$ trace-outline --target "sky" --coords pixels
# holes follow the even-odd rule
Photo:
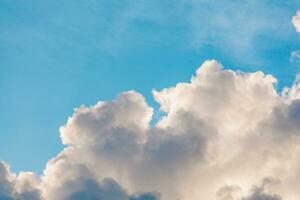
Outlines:
[[[71,134],[77,135],[78,129],[84,133],[90,131],[90,127],[82,128],[82,124],[77,125],[76,114],[93,112],[103,105],[97,101],[113,102],[103,110],[109,113],[121,112],[125,104],[143,100],[139,99],[141,94],[153,112],[153,117],[145,116],[145,120],[154,130],[157,126],[164,131],[179,118],[170,114],[180,109],[189,112],[188,98],[196,98],[197,91],[181,90],[187,86],[176,83],[188,82],[193,87],[194,81],[190,82],[192,76],[196,79],[210,73],[214,70],[221,74],[235,72],[245,80],[236,84],[247,84],[248,76],[239,74],[253,74],[253,81],[261,82],[267,89],[257,90],[248,95],[255,100],[255,93],[270,93],[269,81],[279,97],[290,99],[279,101],[286,102],[298,97],[295,79],[300,69],[300,19],[294,17],[300,7],[300,0],[275,1],[265,0],[210,1],[206,0],[147,1],[141,0],[108,1],[96,0],[61,1],[51,0],[0,0],[0,153],[0,159],[8,163],[13,172],[30,171],[42,176],[44,170],[51,174],[51,164],[48,159],[60,157],[71,145],[85,146],[87,137],[94,138],[89,134],[85,137],[77,136],[83,140],[82,144]],[[140,189],[151,192],[158,188],[147,188],[148,184],[142,184],[141,188],[132,186],[141,183],[139,178],[132,182],[119,179],[114,175],[110,175],[115,180],[106,180],[97,185],[100,189],[106,185],[122,185],[131,192]],[[203,110],[199,102],[215,102],[214,98],[226,99],[223,95],[211,94],[210,98],[204,95],[206,90],[202,89],[201,98],[193,103],[199,106],[200,113],[213,111]],[[87,117],[87,121],[81,122],[96,126],[100,130],[110,123],[111,118],[101,126],[91,124],[98,120]],[[264,188],[265,181],[252,194],[253,198],[249,196],[242,199],[251,200]],[[169,158],[168,151],[175,151],[170,143],[165,153],[160,156]],[[299,110],[298,106],[289,124],[299,118]],[[277,82],[268,76],[256,75],[257,70],[273,76]],[[47,191],[45,194],[55,200],[57,193]],[[224,96],[227,91],[222,84],[214,89],[224,91]],[[142,116],[129,115],[134,123]],[[119,193],[127,197],[131,196],[120,187]],[[222,66],[222,73],[215,69],[215,65]],[[259,117],[264,109],[260,106],[258,112]],[[125,124],[129,121],[115,117]],[[243,89],[252,92],[250,82],[250,86]],[[282,190],[278,190],[282,197],[286,194]],[[161,185],[163,192],[170,190]],[[163,158],[154,157],[155,162]],[[266,102],[265,107],[274,103]],[[184,199],[185,194],[178,191]],[[273,120],[280,118],[276,114]],[[167,197],[176,197],[166,193]],[[103,140],[96,138],[94,142]],[[258,97],[258,102],[264,101]],[[208,114],[201,117],[206,119]],[[136,132],[135,128],[129,131]],[[179,93],[186,97],[180,97]]]

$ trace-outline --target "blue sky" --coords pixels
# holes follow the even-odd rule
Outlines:
[[[40,1],[26,0],[0,0],[0,122],[0,159],[10,163],[14,171],[27,170],[41,172],[48,159],[56,155],[63,147],[60,141],[58,129],[79,105],[92,105],[101,100],[111,100],[120,92],[132,89],[144,94],[149,104],[157,108],[151,94],[153,88],[159,89],[173,85],[180,81],[188,81],[198,66],[207,59],[218,59],[226,68],[244,71],[261,71],[272,74],[279,80],[278,89],[291,85],[299,69],[296,62],[290,62],[290,53],[300,49],[300,36],[293,27],[291,20],[300,5],[300,1],[245,1],[191,1],[187,0],[177,1],[119,1],[83,0],[74,1],[68,0],[61,1],[51,0]]]

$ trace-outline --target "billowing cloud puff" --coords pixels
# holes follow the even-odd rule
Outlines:
[[[240,191],[240,188],[237,186],[225,186],[218,191],[217,195],[218,195],[220,199],[225,200],[239,199],[242,200],[281,200],[281,197],[275,194],[269,194],[265,191],[267,187],[271,184],[275,184],[279,182],[275,180],[270,178],[265,178],[260,186],[253,186],[249,195],[250,196],[244,197],[238,197],[235,195],[238,195]]]
[[[112,102],[100,102],[90,107],[82,106],[76,109],[65,125],[60,128],[62,142],[67,146],[60,154],[48,162],[43,174],[40,178],[31,173],[23,173],[17,176],[10,172],[6,164],[2,164],[1,176],[0,199],[74,200],[78,199],[135,200],[172,200],[176,199],[185,200],[197,199],[218,200],[299,200],[300,166],[300,86],[298,77],[291,88],[285,88],[280,94],[276,90],[276,78],[261,72],[247,73],[224,70],[221,64],[214,60],[203,63],[189,83],[179,83],[175,86],[158,91],[153,89],[153,95],[165,115],[154,125],[150,126],[153,110],[146,102],[142,94],[132,91],[122,93]]]
[[[35,175],[33,173],[29,173],[21,172],[18,176],[11,172],[8,165],[2,162],[0,162],[0,200],[38,200],[42,197],[40,197],[39,184],[39,178]]]
[[[300,11],[298,10],[296,14],[292,19],[292,22],[297,32],[300,33]]]

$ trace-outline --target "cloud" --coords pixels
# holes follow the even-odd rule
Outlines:
[[[294,17],[293,15],[292,22],[297,32],[300,33],[300,13],[299,9]]]
[[[290,61],[291,63],[300,64],[300,51],[298,50],[294,51],[292,51],[290,55]]]
[[[281,200],[281,197],[279,195],[273,194],[269,194],[265,192],[266,187],[272,184],[275,184],[279,182],[277,181],[269,178],[265,178],[261,186],[255,186],[252,190],[252,191],[249,197],[243,198],[241,199],[244,200]]]
[[[32,173],[28,173],[22,172],[17,176],[13,173],[10,170],[8,165],[3,162],[0,162],[0,200],[39,200],[40,198],[40,192],[38,188],[39,180],[37,176]]]
[[[232,200],[236,199],[243,200],[281,200],[281,197],[275,194],[270,194],[266,191],[270,185],[273,185],[281,183],[280,182],[271,178],[264,178],[261,185],[257,186],[253,186],[249,193],[246,197],[241,197],[241,188],[237,186],[231,185],[226,185],[220,189],[217,193],[218,199],[221,200]]]
[[[203,55],[207,50],[216,47],[213,51],[234,59],[237,62],[249,65],[260,65],[267,62],[261,56],[266,49],[270,50],[274,40],[278,42],[291,43],[291,36],[293,33],[289,23],[290,19],[290,14],[287,5],[280,2],[271,5],[269,1],[259,1],[255,0],[249,1],[225,1],[219,2],[203,0],[199,1],[191,0],[183,0],[185,6],[190,7],[188,14],[186,14],[187,18],[190,41],[191,46],[201,51]]]
[[[6,164],[2,164],[0,192],[4,199],[12,199],[67,200],[71,199],[144,200],[160,199],[164,200],[179,199],[183,200],[198,199],[225,200],[298,200],[300,196],[298,187],[300,183],[300,147],[300,103],[299,80],[295,81],[292,87],[286,88],[279,94],[276,90],[277,79],[261,72],[247,73],[223,69],[222,65],[214,60],[203,62],[190,82],[180,83],[173,87],[162,89],[161,91],[153,90],[153,96],[160,105],[161,111],[165,113],[155,126],[150,126],[153,110],[147,103],[142,95],[134,91],[123,92],[112,102],[99,102],[93,106],[80,106],[60,129],[62,142],[66,145],[64,150],[48,162],[43,174],[40,178],[31,173],[23,173],[17,176],[10,172]],[[262,184],[252,187],[262,180]]]
[[[59,191],[61,192],[52,198],[56,199],[77,200],[83,200],[88,199],[95,200],[99,199],[99,200],[103,199],[112,200],[155,200],[158,198],[155,194],[149,193],[140,194],[134,195],[129,195],[112,179],[105,179],[99,183],[95,180],[84,177],[80,178],[77,178],[71,181],[66,182],[60,187],[64,189]]]

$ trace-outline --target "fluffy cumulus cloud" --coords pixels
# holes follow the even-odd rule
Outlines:
[[[18,176],[10,171],[9,166],[3,162],[0,162],[0,200],[40,200],[41,198],[40,194],[39,185],[40,181],[38,177],[32,173],[27,172],[27,173],[23,172],[18,175]]]
[[[292,22],[297,32],[300,33],[300,10],[298,10],[296,14],[292,19]]]
[[[25,172],[15,176],[6,164],[0,163],[0,200],[25,200],[29,199],[46,200],[152,200],[192,200],[196,199],[215,200],[299,200],[300,166],[300,86],[298,77],[291,88],[284,88],[280,94],[276,90],[276,78],[261,72],[248,73],[226,70],[217,61],[211,60],[203,63],[189,82],[179,83],[175,86],[158,91],[154,90],[153,95],[165,114],[154,126],[150,125],[153,110],[147,103],[142,95],[134,91],[123,92],[112,102],[100,102],[90,107],[82,106],[76,109],[65,125],[60,128],[61,140],[66,147],[62,152],[49,161],[41,177]]]

